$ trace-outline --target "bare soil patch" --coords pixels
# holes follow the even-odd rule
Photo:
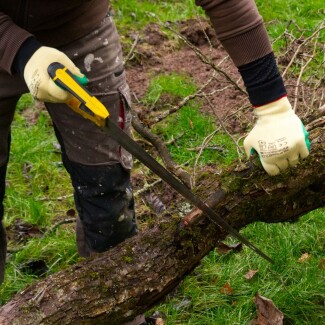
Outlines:
[[[168,39],[162,31],[160,26],[151,23],[144,31],[144,36],[140,36],[140,41],[136,48],[136,59],[132,60],[127,66],[127,78],[133,95],[134,103],[142,98],[146,92],[151,78],[159,74],[168,74],[173,73],[184,74],[192,78],[199,87],[203,86],[212,76],[213,70],[211,66],[206,64],[201,61],[191,48],[184,44],[175,44],[175,41]],[[224,49],[217,40],[213,28],[206,22],[201,22],[193,20],[180,23],[179,28],[181,35],[198,48],[205,55],[211,59],[235,81],[240,81],[240,76],[236,68]],[[200,111],[215,115],[216,111],[222,118],[231,111],[248,102],[246,96],[241,94],[228,83],[223,76],[216,75],[216,77],[205,89],[206,94],[216,92],[213,96],[208,97],[216,110],[211,110],[211,106],[204,103]]]
[[[135,50],[134,58],[127,63],[127,78],[133,95],[134,111],[138,109],[137,104],[145,94],[151,78],[159,74],[170,73],[186,74],[194,80],[199,88],[211,78],[213,71],[211,66],[202,62],[190,47],[182,41],[176,41],[167,37],[163,27],[156,24],[150,24],[141,34]],[[246,95],[242,94],[221,75],[217,74],[214,80],[204,89],[204,93],[208,95],[211,105],[204,100],[202,102],[201,112],[215,116],[216,114],[223,119],[227,118],[226,125],[230,133],[246,133],[254,121],[251,106]],[[245,89],[239,73],[237,69],[222,46],[217,40],[214,30],[208,21],[200,21],[192,19],[178,24],[177,31],[217,65],[222,70],[230,76],[232,80],[237,82],[239,86]],[[321,105],[325,86],[321,85],[316,89],[314,84],[307,82],[297,82],[297,78],[288,75],[284,78],[291,104],[297,97],[296,110],[305,124],[314,118],[309,115]],[[280,70],[283,71],[297,48],[297,44],[293,41],[291,50],[278,57]]]

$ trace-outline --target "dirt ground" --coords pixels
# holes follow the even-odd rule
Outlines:
[[[210,65],[203,62],[188,44],[175,35],[174,39],[166,36],[166,28],[152,23],[144,30],[140,32],[132,58],[126,64],[127,77],[131,90],[133,102],[133,110],[146,119],[151,112],[146,111],[144,115],[140,113],[143,108],[141,100],[145,94],[151,78],[159,74],[172,73],[184,74],[192,78],[199,88],[207,82],[213,74],[213,69]],[[254,122],[253,109],[248,101],[248,97],[237,89],[222,75],[217,74],[204,90],[208,97],[211,105],[206,100],[202,100],[201,112],[214,116],[218,115],[223,121],[224,125],[229,133],[236,134],[236,137],[243,136],[250,130]],[[207,21],[189,20],[173,27],[181,36],[185,38],[196,47],[220,69],[229,75],[229,77],[245,90],[240,75],[235,66],[217,39],[214,30]],[[309,106],[320,107],[325,87],[321,87],[315,92],[313,85],[303,84],[299,87],[299,92],[295,94],[297,80],[288,77],[285,80],[289,98],[292,104],[297,96],[296,110],[304,123],[308,122],[310,110],[307,103],[315,102]],[[161,199],[166,206],[175,199],[175,193],[161,183],[158,191],[151,189],[152,193],[159,195],[151,201],[157,201],[158,207]],[[281,72],[289,62],[297,44],[293,44],[293,49],[278,58]],[[143,176],[133,172],[133,183],[136,190],[141,188],[143,184]],[[157,104],[159,111],[176,104],[172,103],[162,97]],[[149,211],[141,211],[140,215],[149,213]],[[150,203],[150,198],[146,197],[146,201]],[[134,35],[130,38],[136,39]],[[145,207],[141,205],[141,209]]]
[[[148,88],[150,78],[159,74],[173,72],[190,76],[200,88],[213,76],[213,68],[208,64],[203,63],[193,50],[175,35],[175,39],[167,38],[165,27],[154,24],[150,24],[147,28],[139,33],[139,39],[135,48],[133,58],[127,62],[127,76],[133,97],[133,110],[138,111],[138,104]],[[204,93],[208,95],[211,105],[204,101],[201,111],[209,114],[217,115],[222,118],[227,118],[226,125],[230,133],[246,133],[254,121],[251,106],[246,95],[240,92],[221,75],[217,74],[214,80],[204,89]],[[195,46],[220,69],[228,74],[233,81],[237,82],[240,87],[245,91],[240,75],[235,66],[217,39],[214,30],[208,21],[189,20],[171,27]],[[313,111],[312,107],[320,107],[324,96],[324,85],[315,90],[314,84],[308,82],[299,84],[297,93],[297,79],[288,75],[284,78],[289,98],[292,104],[297,96],[296,111],[305,124],[309,120],[308,115]],[[298,45],[299,39],[285,53],[277,58],[281,72],[285,69]],[[164,102],[157,105],[164,106]],[[131,39],[136,37],[131,35]]]
[[[168,39],[165,33],[159,25],[151,24],[145,29],[140,37],[134,52],[134,59],[127,63],[127,77],[133,97],[134,109],[137,110],[137,103],[144,95],[148,87],[150,79],[159,74],[167,74],[171,73],[184,74],[192,78],[200,89],[213,75],[213,68],[208,64],[203,63],[194,51],[181,40],[174,40]],[[236,68],[224,49],[217,40],[213,28],[206,22],[200,22],[195,19],[180,23],[178,27],[181,35],[199,49],[207,58],[212,60],[219,68],[225,72],[244,89],[240,76]],[[214,109],[205,101],[200,111],[215,115],[216,113],[221,117],[225,117],[241,107],[246,107],[248,104],[247,96],[242,94],[236,90],[222,75],[218,74],[215,77],[204,90],[204,94],[210,94],[214,91],[213,95],[209,95],[209,99]],[[235,117],[231,124],[235,132],[240,132]]]

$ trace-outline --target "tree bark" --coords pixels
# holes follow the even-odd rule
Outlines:
[[[126,241],[109,251],[86,260],[36,283],[17,295],[0,309],[0,324],[103,324],[118,325],[149,309],[181,282],[181,280],[197,266],[202,258],[210,252],[227,234],[207,218],[203,218],[187,227],[176,214],[165,217],[150,229]],[[239,229],[255,221],[274,222],[292,221],[309,211],[325,205],[325,152],[324,148],[325,130],[323,122],[309,133],[312,140],[312,154],[299,165],[276,177],[269,177],[259,166],[258,159],[245,166],[230,168],[218,177],[212,174],[201,176],[197,193],[201,197],[214,197],[223,198],[213,208],[235,228]],[[270,256],[277,254],[276,246]]]

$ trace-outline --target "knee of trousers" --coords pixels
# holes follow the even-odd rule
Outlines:
[[[130,172],[126,170],[119,164],[100,166],[87,166],[78,164],[65,159],[65,164],[69,173],[70,173],[74,189],[75,202],[82,225],[85,243],[91,251],[102,252],[116,245],[137,232],[133,194],[130,182]]]

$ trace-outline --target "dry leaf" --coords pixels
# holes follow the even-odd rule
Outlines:
[[[233,289],[228,282],[224,284],[220,291],[222,293],[228,295],[232,295],[233,293]]]
[[[250,270],[246,273],[244,277],[248,280],[252,279],[256,273],[258,273],[259,270],[258,269],[256,270]]]
[[[310,254],[306,253],[304,253],[298,260],[299,263],[303,263],[309,260],[311,256]]]
[[[148,324],[161,325],[165,325],[165,322],[166,316],[158,311],[155,311],[150,317],[146,317],[146,320]]]
[[[155,325],[164,325],[165,323],[163,319],[162,318],[158,318],[155,323]]]
[[[230,252],[231,251],[237,252],[241,251],[243,246],[242,243],[230,244],[229,245],[222,242],[221,242],[217,245],[216,249],[219,254],[224,255]]]
[[[191,129],[194,129],[193,121],[191,120],[189,120],[189,124]]]
[[[320,269],[325,270],[325,258],[321,258],[323,259],[320,259],[319,265],[318,265]]]
[[[26,162],[23,165],[22,169],[23,175],[26,178],[30,179],[31,177],[30,173],[33,167],[34,166],[30,163]]]
[[[18,243],[22,243],[29,239],[30,237],[37,238],[35,237],[39,238],[42,237],[43,233],[43,229],[42,229],[37,226],[23,220],[19,218],[16,218],[14,222],[14,223],[7,227],[7,234],[9,239]]]
[[[261,296],[257,293],[256,292],[255,299],[255,303],[257,310],[257,315],[258,315],[257,319],[253,320],[252,325],[283,325],[283,321],[284,317],[282,312],[277,308],[271,300],[262,296]]]
[[[68,210],[67,209],[66,215],[70,217],[75,217],[76,216],[76,212],[73,208]]]

